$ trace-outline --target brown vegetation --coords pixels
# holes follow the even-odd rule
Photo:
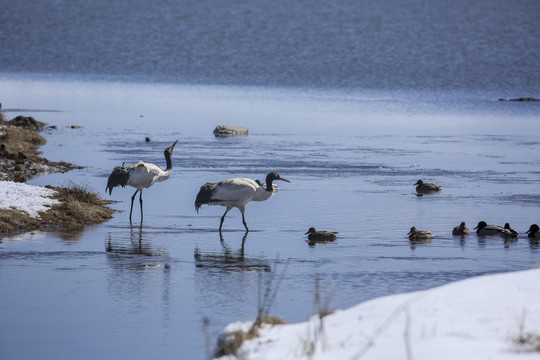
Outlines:
[[[38,134],[38,131],[45,129],[47,124],[37,121],[32,117],[18,116],[10,121],[6,121],[0,112],[0,180],[7,180],[19,182],[24,182],[28,179],[34,176],[55,172],[60,172],[62,173],[75,168],[82,168],[65,162],[52,162],[39,156],[40,152],[37,150],[39,146],[45,144],[46,140]]]
[[[272,326],[277,325],[282,325],[287,323],[280,318],[268,316],[262,319],[257,319],[247,332],[242,330],[238,330],[230,333],[223,337],[218,340],[218,345],[215,354],[216,357],[219,357],[227,355],[235,355],[237,351],[243,343],[244,341],[248,340],[253,339],[259,336],[258,330],[262,325],[267,324]]]
[[[33,218],[24,212],[13,210],[4,210],[0,211],[0,236],[5,235],[29,231],[37,229],[47,229],[70,228],[82,225],[102,223],[112,218],[113,210],[104,205],[111,204],[111,201],[101,199],[96,193],[82,186],[73,184],[66,188],[47,186],[47,187],[57,192],[52,198],[57,199],[59,203],[51,206],[49,210],[39,213],[40,218]]]
[[[64,188],[46,186],[57,192],[51,197],[57,199],[59,203],[50,207],[47,211],[41,212],[39,218],[30,217],[26,212],[3,208],[0,212],[0,238],[6,235],[40,229],[73,228],[81,225],[102,223],[112,217],[113,210],[105,206],[111,202],[102,199],[94,192],[83,186],[72,184],[71,186]],[[64,162],[52,162],[39,156],[38,147],[47,141],[37,133],[46,128],[47,124],[37,121],[32,117],[19,116],[7,122],[0,111],[0,180],[6,180],[18,182],[24,182],[31,177],[54,172],[64,172],[76,168],[83,168]]]

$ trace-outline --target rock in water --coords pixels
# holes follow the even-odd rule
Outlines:
[[[217,137],[244,137],[248,135],[248,128],[244,127],[229,126],[223,125],[219,125],[214,129],[213,134]]]

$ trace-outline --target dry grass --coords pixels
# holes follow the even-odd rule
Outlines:
[[[26,213],[14,210],[8,210],[2,209],[0,212],[0,239],[2,234],[3,235],[18,233],[35,229],[39,227],[40,221],[27,215]]]
[[[250,340],[255,338],[259,336],[258,330],[262,325],[267,324],[272,326],[279,325],[288,324],[280,318],[267,316],[266,318],[260,319],[256,326],[252,326],[247,332],[245,331],[239,330],[229,333],[226,337],[222,338],[218,341],[218,346],[215,352],[215,357],[219,357],[229,355],[235,355],[237,351],[246,340]]]
[[[47,186],[47,188],[57,191],[52,198],[57,199],[60,203],[51,206],[49,210],[39,213],[40,218],[32,218],[23,212],[12,210],[4,210],[0,212],[0,235],[6,235],[40,229],[74,228],[78,226],[102,223],[112,218],[113,210],[106,206],[113,202],[101,199],[97,194],[86,186],[72,184],[67,187],[59,187]]]
[[[540,335],[538,334],[532,333],[522,333],[517,337],[512,340],[518,348],[518,352],[540,352]]]
[[[540,352],[540,334],[526,331],[525,329],[525,325],[527,314],[526,308],[524,309],[519,323],[519,331],[517,336],[511,338],[512,342],[516,345],[516,352]]]
[[[278,317],[273,317],[268,315],[271,307],[277,295],[281,282],[289,264],[290,260],[287,261],[283,270],[276,282],[276,273],[278,260],[276,259],[274,269],[264,287],[264,294],[261,294],[263,286],[262,272],[259,273],[258,294],[258,302],[257,317],[247,332],[242,330],[238,330],[218,339],[218,345],[215,351],[215,357],[219,357],[227,355],[235,355],[238,350],[244,341],[259,337],[259,329],[264,325],[268,325],[273,326],[287,324],[284,320]]]
[[[332,292],[328,289],[326,289],[324,296],[321,296],[321,289],[319,276],[317,275],[315,279],[315,287],[314,291],[315,301],[315,310],[318,316],[307,321],[306,335],[300,339],[300,344],[302,353],[310,357],[313,356],[317,348],[319,343],[321,348],[324,352],[327,346],[327,338],[324,323],[324,317],[325,317],[335,312],[329,308]]]

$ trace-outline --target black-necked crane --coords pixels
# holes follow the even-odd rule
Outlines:
[[[219,232],[221,232],[222,227],[226,214],[234,207],[238,208],[242,215],[242,221],[246,231],[249,231],[244,214],[246,205],[251,201],[264,201],[270,198],[276,192],[277,187],[272,181],[277,180],[291,182],[275,172],[269,172],[266,177],[266,182],[260,186],[256,181],[246,178],[235,178],[226,180],[216,183],[207,183],[201,187],[195,201],[195,208],[197,212],[203,204],[225,206],[226,210],[221,218]]]
[[[131,224],[133,204],[138,191],[140,195],[139,199],[141,214],[141,223],[143,219],[143,209],[142,190],[150,187],[157,182],[161,182],[166,180],[170,177],[172,170],[172,153],[174,148],[178,141],[177,139],[173,144],[165,149],[164,153],[166,164],[166,169],[164,170],[155,164],[139,161],[138,163],[126,166],[118,166],[114,168],[108,179],[106,190],[109,190],[110,196],[114,187],[119,186],[125,187],[127,185],[136,188],[136,190],[131,199],[131,204],[129,220]]]

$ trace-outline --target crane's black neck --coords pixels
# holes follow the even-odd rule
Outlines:
[[[171,155],[172,155],[170,151],[166,150],[165,149],[164,154],[166,162],[166,167],[165,171],[173,169],[172,168],[172,164]]]
[[[266,179],[266,191],[273,192],[273,185],[272,183],[274,179],[270,176],[267,176]]]

